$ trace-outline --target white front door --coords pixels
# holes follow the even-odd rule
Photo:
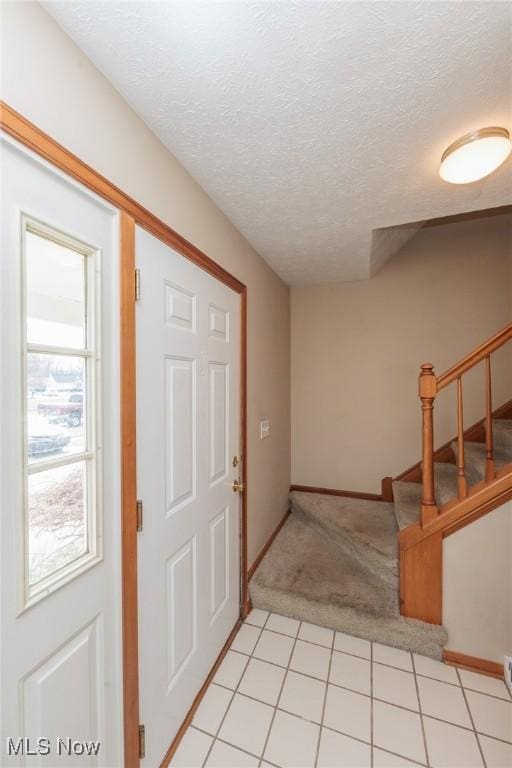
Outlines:
[[[158,766],[239,616],[240,596],[240,496],[232,490],[233,481],[239,477],[240,466],[234,466],[233,457],[240,458],[240,296],[151,235],[138,228],[136,234],[136,262],[141,274],[141,293],[137,308],[137,434],[138,494],[144,505],[143,528],[138,539],[140,692],[140,717],[146,728],[146,766]]]
[[[112,208],[11,140],[2,135],[2,216],[0,287],[1,326],[0,331],[1,575],[1,765],[74,766],[122,766],[122,696],[121,664],[118,333],[118,215]]]

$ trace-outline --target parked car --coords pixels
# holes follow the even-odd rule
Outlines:
[[[28,456],[40,456],[61,451],[70,441],[70,437],[67,433],[57,426],[49,423],[43,416],[30,415],[28,419]]]
[[[81,425],[83,416],[83,392],[75,392],[66,396],[66,399],[59,399],[55,401],[47,400],[39,402],[38,409],[39,414],[47,415],[50,421],[54,423],[65,423],[73,428]]]

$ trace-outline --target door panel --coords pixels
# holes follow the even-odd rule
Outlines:
[[[193,498],[195,486],[196,453],[195,442],[196,405],[195,401],[196,381],[195,361],[191,359],[166,357],[165,362],[165,422],[167,427],[166,434],[166,482],[168,491],[167,516],[171,515],[177,508]]]
[[[60,765],[122,766],[122,714],[120,572],[119,427],[118,215],[114,209],[2,134],[2,215],[0,287],[0,378],[1,396],[0,427],[1,517],[0,571],[1,583],[1,765]],[[9,738],[36,738],[50,738],[50,756],[7,755]],[[101,741],[98,755],[78,756],[56,753],[54,737]],[[29,242],[25,221],[36,222],[44,243]],[[49,337],[59,341],[51,355],[36,352],[27,343],[46,346]],[[83,253],[60,245],[61,238],[84,244]],[[83,339],[95,327],[96,346],[89,352]],[[24,264],[36,281],[23,291]],[[84,322],[84,302],[94,291],[94,297]],[[29,247],[42,249],[29,265]],[[59,243],[43,233],[58,232]],[[29,313],[27,329],[24,324],[25,309]],[[100,401],[106,418],[101,420]],[[78,350],[71,355],[68,346]]]
[[[209,480],[211,484],[225,478],[227,473],[228,459],[227,455],[228,445],[228,433],[229,422],[227,409],[229,404],[228,387],[229,368],[225,363],[209,362],[209,369],[209,463]]]
[[[210,580],[210,613],[213,621],[227,598],[229,593],[229,510],[226,506],[210,523],[210,563],[211,567]]]
[[[169,666],[168,686],[171,687],[176,677],[183,669],[197,645],[197,636],[196,573],[196,541],[194,537],[183,547],[167,561],[167,639]]]
[[[140,715],[146,727],[146,766],[159,765],[239,615],[240,593],[240,498],[231,488],[239,473],[232,465],[232,457],[239,454],[240,426],[240,296],[146,232],[136,228],[136,263],[141,272],[141,298],[137,305],[137,418],[138,494],[144,505],[144,529],[138,538],[140,687]]]
[[[101,667],[103,631],[98,617],[48,658],[27,676],[21,683],[21,695],[23,710],[22,732],[28,734],[40,734],[50,739],[55,746],[57,739],[70,735],[75,739],[90,739],[93,733],[100,742],[105,742],[103,727],[103,696],[100,685],[104,677]],[[30,760],[30,764],[45,766],[49,757],[41,756]],[[78,766],[80,757],[76,756],[74,761]]]

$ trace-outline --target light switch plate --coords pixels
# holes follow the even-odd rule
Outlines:
[[[269,437],[270,435],[270,422],[267,420],[262,420],[260,423],[260,437],[262,440]]]

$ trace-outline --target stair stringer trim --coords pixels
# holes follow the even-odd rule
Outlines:
[[[400,566],[400,609],[403,616],[438,624],[442,624],[442,540],[500,506],[512,498],[512,464],[509,464],[498,472],[494,480],[488,482],[482,481],[473,487],[466,498],[453,500],[444,505],[434,519],[422,526],[420,522],[411,525],[399,532]]]

